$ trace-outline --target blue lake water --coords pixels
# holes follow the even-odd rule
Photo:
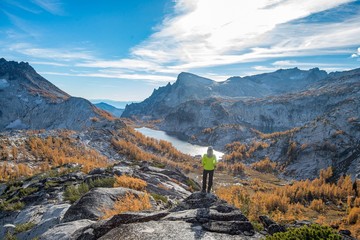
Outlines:
[[[136,130],[143,134],[143,135],[154,138],[160,140],[164,140],[170,142],[175,148],[184,153],[192,156],[205,154],[207,151],[207,147],[197,145],[189,143],[185,141],[181,140],[174,136],[169,135],[165,132],[160,130],[154,130],[149,128],[143,127],[141,128],[136,128]],[[222,157],[224,153],[214,150],[214,153],[218,159]]]

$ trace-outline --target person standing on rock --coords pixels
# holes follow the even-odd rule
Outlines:
[[[204,169],[203,172],[203,181],[202,192],[206,192],[210,193],[213,183],[213,178],[214,172],[217,162],[216,156],[214,155],[212,147],[208,147],[207,152],[207,153],[203,155],[202,160],[202,164]],[[207,179],[209,175],[209,179],[208,184],[207,186]]]

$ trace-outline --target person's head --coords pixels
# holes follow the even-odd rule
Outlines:
[[[209,156],[213,156],[213,149],[210,145],[207,150],[207,155]]]

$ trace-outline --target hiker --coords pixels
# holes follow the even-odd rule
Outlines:
[[[217,161],[216,157],[213,152],[213,148],[208,146],[207,153],[203,155],[202,160],[202,164],[204,169],[203,172],[203,183],[202,192],[206,192],[210,193],[213,184],[213,180],[214,170],[216,166]],[[208,185],[206,190],[207,181],[207,178],[209,174],[209,180]]]

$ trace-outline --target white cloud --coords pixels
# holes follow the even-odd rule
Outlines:
[[[131,53],[136,57],[141,57],[146,60],[156,61],[165,66],[171,64],[173,68],[190,69],[194,68],[251,61],[267,58],[290,55],[306,55],[315,50],[320,50],[353,44],[347,37],[358,42],[356,27],[349,20],[348,26],[332,24],[330,34],[327,28],[323,29],[325,24],[311,25],[310,30],[306,23],[296,25],[289,23],[293,20],[305,17],[315,13],[329,9],[351,1],[347,0],[328,1],[324,0],[314,1],[307,1],[285,0],[278,4],[270,6],[273,2],[265,0],[251,1],[225,0],[179,0],[175,7],[175,12],[182,12],[182,14],[166,18],[159,30],[143,43],[133,48]],[[346,37],[342,36],[335,30],[340,30]],[[284,36],[289,32],[284,30],[290,30],[290,36]],[[187,10],[176,11],[179,8]],[[321,39],[327,36],[331,39]],[[266,45],[271,47],[257,47]],[[300,33],[301,37],[297,38]]]
[[[233,0],[178,0],[175,5],[174,14],[166,17],[161,25],[156,27],[156,32],[143,42],[132,48],[130,58],[120,59],[116,61],[110,60],[100,60],[80,63],[76,66],[93,68],[118,69],[123,71],[134,72],[142,71],[155,74],[170,74],[174,75],[182,71],[193,71],[197,69],[222,65],[256,61],[282,57],[307,56],[322,54],[350,54],[346,47],[360,42],[360,30],[358,26],[360,18],[350,19],[342,23],[322,23],[312,24],[303,22],[296,24],[290,21],[306,17],[312,14],[333,8],[353,0],[341,0],[329,1],[325,0],[309,1],[286,0],[276,2],[269,0],[243,1]],[[265,67],[255,66],[259,69]]]

